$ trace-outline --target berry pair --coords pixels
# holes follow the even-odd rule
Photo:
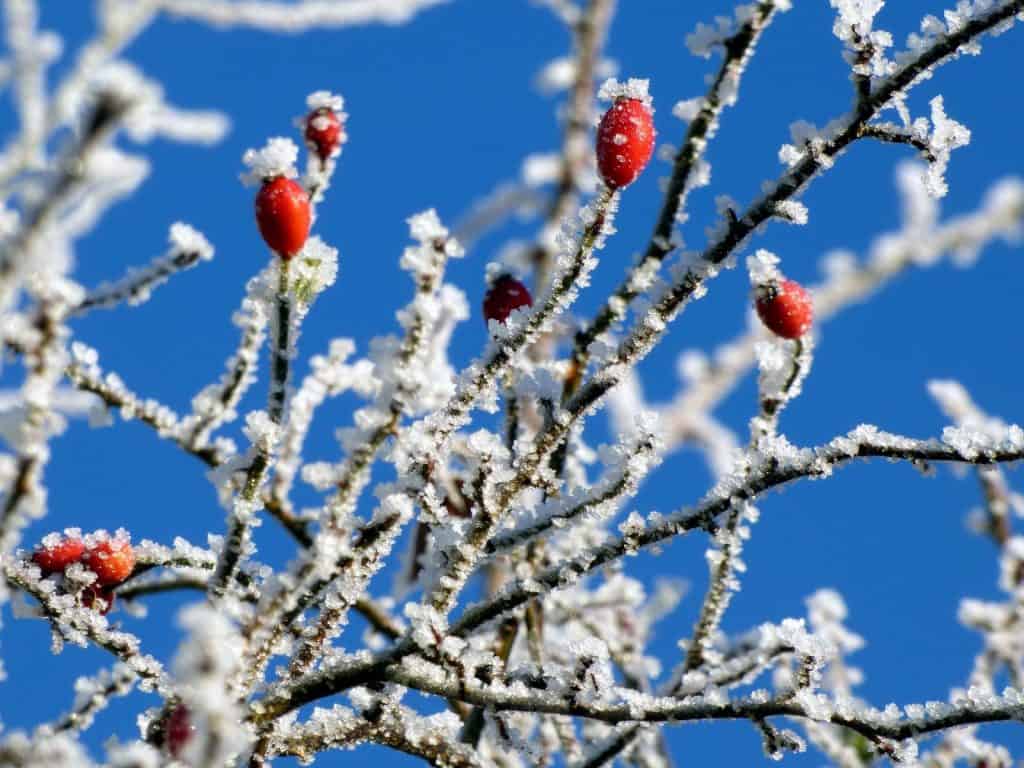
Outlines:
[[[122,536],[109,537],[104,531],[84,539],[74,534],[52,534],[44,539],[32,554],[32,560],[45,576],[63,572],[73,564],[80,563],[96,575],[95,581],[83,589],[80,597],[83,607],[95,608],[105,615],[112,608],[114,600],[113,587],[121,583],[131,575],[135,567],[136,558],[129,540]]]
[[[304,188],[294,180],[279,175],[265,179],[255,199],[255,216],[260,233],[269,247],[284,259],[290,259],[300,251],[307,241],[312,221],[309,196]],[[338,152],[345,136],[340,114],[327,107],[320,107],[312,111],[304,120],[304,136],[311,151],[324,163]]]

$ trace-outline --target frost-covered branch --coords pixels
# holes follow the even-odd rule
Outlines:
[[[179,272],[193,267],[202,261],[207,261],[213,258],[213,248],[202,234],[185,224],[178,222],[171,226],[169,238],[172,245],[166,254],[144,269],[131,271],[121,280],[116,283],[102,286],[87,295],[76,307],[75,313],[80,314],[94,308],[109,308],[123,301],[133,306],[148,300],[153,290]]]

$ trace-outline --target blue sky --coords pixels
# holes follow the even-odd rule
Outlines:
[[[390,332],[411,289],[397,262],[407,239],[406,216],[432,206],[451,223],[498,182],[516,177],[523,155],[558,147],[557,99],[539,94],[531,83],[543,64],[566,50],[566,33],[546,11],[522,0],[454,1],[400,28],[374,27],[280,37],[162,20],[129,49],[126,56],[163,84],[172,103],[227,112],[234,126],[223,143],[209,149],[158,143],[143,148],[154,170],[138,195],[116,207],[78,249],[78,279],[92,286],[163,252],[168,224],[181,218],[202,230],[217,248],[216,260],[174,280],[141,308],[92,313],[73,327],[133,389],[185,411],[193,393],[218,376],[238,337],[228,318],[266,254],[252,221],[251,192],[238,182],[243,150],[290,131],[309,91],[326,88],[345,94],[350,138],[316,230],[341,252],[340,279],[306,319],[298,370],[334,336],[352,336],[363,351],[371,336]],[[867,675],[859,693],[876,704],[942,699],[966,678],[979,639],[955,622],[961,597],[999,598],[992,545],[967,533],[963,516],[980,499],[975,481],[942,468],[927,478],[905,465],[851,465],[826,482],[804,483],[767,498],[745,557],[750,570],[723,624],[731,632],[804,613],[803,599],[820,587],[838,588],[851,609],[848,624],[868,640],[853,660]],[[900,277],[869,304],[851,308],[826,327],[804,395],[784,414],[782,428],[795,444],[818,444],[863,422],[921,437],[938,434],[945,422],[923,388],[929,378],[957,378],[989,412],[1020,423],[1023,364],[1019,329],[1022,252],[999,244],[968,272],[945,265]],[[800,0],[771,27],[709,153],[713,187],[693,195],[687,242],[700,245],[718,193],[747,202],[782,171],[776,156],[794,119],[823,123],[849,107],[850,89],[827,2]],[[136,424],[95,431],[78,422],[55,445],[49,475],[51,515],[29,537],[66,526],[129,528],[135,537],[169,541],[177,534],[198,542],[225,522],[200,465]],[[927,114],[927,99],[942,92],[948,114],[971,127],[973,143],[953,155],[944,212],[972,210],[994,179],[1024,172],[1020,135],[1024,106],[1006,80],[1020,71],[1019,29],[984,44],[983,56],[957,60],[917,89],[910,102],[915,115]],[[806,228],[772,225],[756,244],[779,252],[791,277],[811,281],[823,252],[840,246],[862,253],[875,235],[899,223],[893,167],[908,154],[902,147],[855,146],[803,199],[812,215]],[[685,127],[669,113],[676,100],[697,96],[714,64],[688,55],[682,39],[699,22],[730,11],[729,2],[622,1],[614,19],[608,49],[624,76],[650,77],[660,140],[678,143]],[[52,718],[71,704],[70,681],[109,664],[103,653],[73,649],[52,658],[45,624],[11,619],[6,609],[0,646],[10,678],[0,685],[0,712],[8,729]],[[745,328],[748,285],[739,269],[716,280],[708,297],[687,310],[641,370],[650,396],[664,400],[675,386],[675,358],[686,347],[712,348]],[[658,162],[625,194],[617,229],[579,312],[586,317],[645,244],[660,200],[656,180],[668,167]],[[669,665],[677,659],[674,641],[690,631],[706,580],[705,541],[695,536],[628,565],[646,581],[663,574],[690,581],[691,592],[663,625],[656,651]],[[678,763],[761,764],[759,737],[748,724],[713,724],[670,731]],[[710,481],[700,456],[684,451],[661,466],[633,505],[642,511],[674,509],[698,499]],[[515,222],[481,243],[449,272],[476,309],[483,294],[483,267],[507,238],[532,232]],[[155,599],[149,621],[124,620],[162,658],[174,651],[173,616],[184,598]],[[93,31],[87,3],[43,3],[43,26],[59,31],[72,51]],[[338,456],[332,430],[348,423],[353,400],[342,398],[323,407],[307,455],[324,460]],[[902,41],[925,13],[941,13],[940,0],[891,1],[877,22]],[[91,732],[95,744],[111,732],[130,737],[141,698],[112,706]],[[756,396],[752,377],[724,403],[718,415],[743,433]],[[484,326],[474,318],[458,329],[452,352],[455,362],[469,362],[485,342]],[[258,534],[262,558],[281,563],[291,554],[285,538],[269,523]],[[345,752],[324,757],[323,766],[352,764],[361,757]],[[408,765],[412,759],[376,749],[381,765]],[[242,408],[261,408],[265,388],[256,386]],[[13,130],[8,98],[3,99],[0,132]],[[1024,747],[1010,726],[990,732]],[[789,759],[796,766],[821,765],[815,755]]]

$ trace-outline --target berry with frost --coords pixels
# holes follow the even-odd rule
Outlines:
[[[32,560],[41,569],[43,576],[63,572],[65,568],[81,559],[85,550],[85,545],[81,538],[70,536],[60,535],[55,541],[52,536],[44,539],[32,554]]]
[[[308,195],[300,184],[283,176],[278,176],[265,181],[255,199],[255,214],[258,227],[262,237],[270,248],[285,259],[289,259],[297,254],[305,244],[309,234],[311,223],[311,213]]]
[[[485,321],[495,320],[500,323],[504,323],[513,311],[522,307],[530,307],[533,303],[530,293],[524,284],[510,275],[498,276],[486,293],[483,302],[483,314]]]
[[[321,107],[313,111],[306,117],[304,135],[306,141],[311,151],[315,152],[322,163],[335,154],[339,148],[344,138],[344,127],[338,114],[329,108]]]
[[[188,708],[182,704],[178,704],[171,711],[167,718],[165,729],[165,746],[172,757],[178,758],[194,733],[195,727],[192,723]]]
[[[130,542],[122,538],[106,538],[97,542],[87,550],[82,558],[83,564],[97,575],[96,583],[103,586],[111,586],[121,583],[131,575],[135,566],[135,555]]]
[[[597,163],[601,177],[611,189],[624,187],[632,183],[644,169],[652,156],[655,138],[652,113],[649,107],[640,99],[619,97],[603,116],[598,127],[596,143]]]
[[[813,323],[813,304],[810,295],[799,283],[786,278],[780,281],[763,285],[757,289],[756,310],[764,325],[777,336],[788,339],[795,339],[804,335]]]

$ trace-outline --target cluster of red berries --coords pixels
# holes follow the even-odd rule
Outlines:
[[[308,238],[312,220],[309,196],[306,190],[297,182],[282,175],[265,178],[255,200],[255,216],[260,233],[267,245],[283,259],[291,259],[302,249]],[[325,106],[314,110],[304,118],[304,136],[309,147],[323,163],[337,152],[345,138],[344,127],[338,114]]]
[[[779,337],[787,339],[797,339],[804,335],[811,327],[813,320],[813,304],[810,295],[799,283],[788,279],[781,280],[758,287],[755,305],[757,313],[766,327]]]
[[[134,551],[128,539],[120,536],[110,537],[104,531],[84,539],[76,535],[66,534],[55,534],[48,537],[33,551],[32,560],[40,569],[44,577],[63,572],[73,564],[80,563],[95,574],[96,580],[80,593],[81,604],[88,608],[95,607],[104,615],[113,607],[114,599],[113,588],[128,578],[135,568],[136,559]]]

